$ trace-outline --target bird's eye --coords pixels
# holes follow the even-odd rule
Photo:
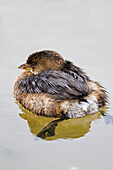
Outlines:
[[[32,66],[35,66],[36,64],[37,63],[32,63]]]

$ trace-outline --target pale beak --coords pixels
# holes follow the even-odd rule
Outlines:
[[[23,64],[18,67],[20,69],[27,70],[31,70],[32,68],[33,67],[29,64]]]

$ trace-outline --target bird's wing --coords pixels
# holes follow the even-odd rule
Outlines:
[[[74,99],[88,95],[90,93],[90,89],[86,82],[82,77],[75,73],[74,76],[74,77],[71,75],[65,72],[58,70],[46,70],[37,75],[28,76],[28,77],[21,79],[19,83],[18,82],[18,86],[23,88],[25,93],[40,93],[42,92],[50,94],[57,100]]]

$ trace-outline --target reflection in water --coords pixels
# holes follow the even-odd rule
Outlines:
[[[75,138],[79,138],[83,136],[87,133],[89,132],[91,126],[91,122],[95,120],[100,118],[103,113],[104,113],[106,109],[104,108],[101,109],[100,112],[99,112],[95,114],[86,116],[87,117],[79,118],[68,119],[50,118],[41,116],[37,116],[33,113],[28,111],[22,107],[22,106],[17,103],[18,104],[20,109],[24,112],[19,114],[21,118],[27,120],[28,124],[30,128],[31,133],[36,135],[36,136],[46,140],[53,140],[61,138],[59,139]]]
[[[105,113],[104,116],[105,123],[106,125],[111,124],[113,124],[113,116],[112,116],[107,113]]]
[[[36,136],[41,138],[44,139],[48,137],[50,137],[55,136],[55,132],[56,128],[57,127],[59,122],[64,121],[63,119],[59,119],[55,120],[51,122],[39,132]]]

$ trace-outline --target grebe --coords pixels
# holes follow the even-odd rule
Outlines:
[[[64,60],[60,54],[54,51],[47,50],[43,50],[32,54],[29,56],[25,64],[19,66],[18,68],[25,70],[18,77],[15,83],[14,88],[14,96],[21,105],[28,110],[33,112],[37,115],[41,115],[49,117],[70,118],[76,118],[81,117],[98,112],[98,109],[106,104],[107,100],[106,90],[96,82],[92,81],[79,67],[75,66],[72,62]]]

